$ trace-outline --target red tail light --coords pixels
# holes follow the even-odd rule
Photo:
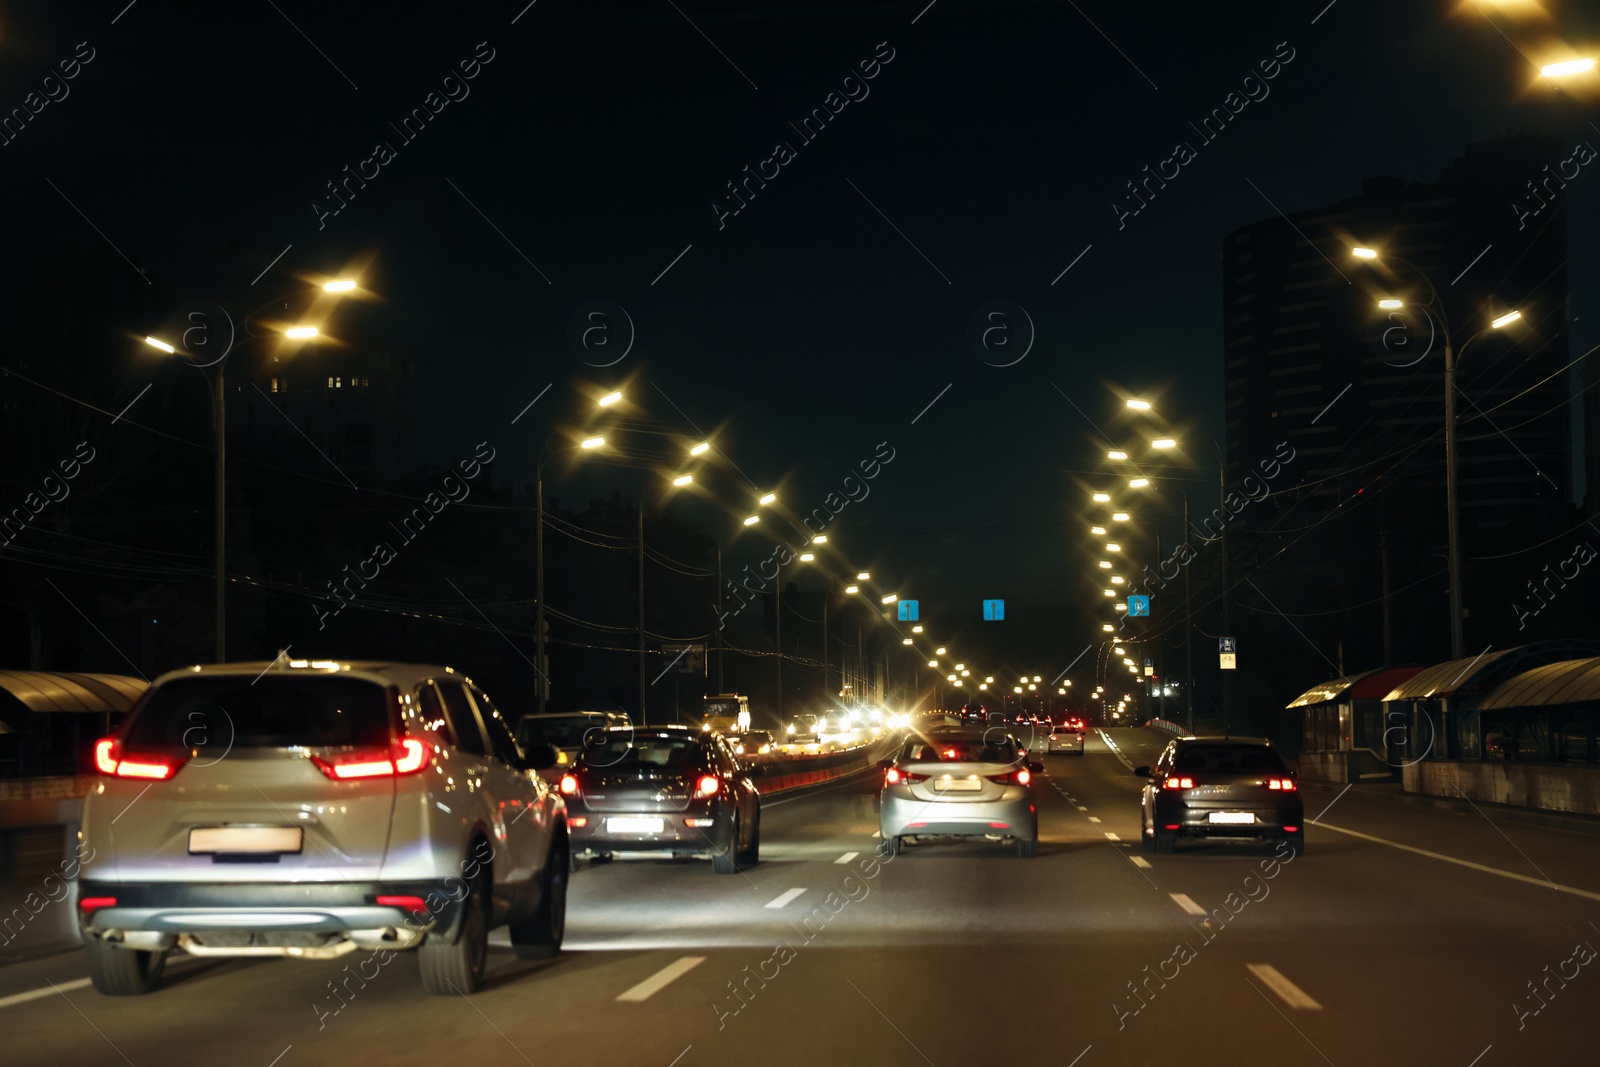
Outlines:
[[[1031,772],[1025,768],[1020,768],[1002,775],[988,776],[990,780],[1000,784],[1009,784],[1028,785],[1031,780]]]
[[[79,900],[80,910],[87,915],[104,908],[115,907],[118,899],[114,897],[86,897]]]
[[[1296,782],[1293,778],[1283,777],[1273,777],[1267,779],[1266,783],[1268,790],[1293,792],[1297,790]]]
[[[167,780],[173,777],[186,761],[183,756],[162,754],[123,755],[119,743],[112,737],[97,741],[94,749],[96,768],[102,774],[114,777],[154,780]]]
[[[1179,790],[1193,788],[1195,784],[1194,780],[1190,777],[1166,777],[1162,783],[1162,788],[1169,790]]]
[[[891,767],[886,770],[885,777],[886,785],[910,784],[927,780],[928,775],[915,773],[895,767]]]
[[[423,898],[419,896],[409,895],[378,895],[375,900],[377,905],[387,907],[396,907],[414,913],[426,912],[429,910]]]
[[[562,776],[559,783],[559,789],[562,794],[568,796],[574,796],[578,794],[579,790],[579,783],[575,776],[569,773]]]
[[[348,780],[411,775],[423,771],[430,763],[428,747],[422,740],[403,736],[385,749],[359,750],[333,756],[313,756],[312,761],[325,776],[334,780]]]
[[[721,781],[718,777],[711,775],[703,775],[696,781],[695,793],[696,797],[708,797],[715,796],[721,788]]]
[[[902,773],[898,768],[892,767],[888,767],[885,773],[885,783],[889,786],[900,784],[902,780]]]

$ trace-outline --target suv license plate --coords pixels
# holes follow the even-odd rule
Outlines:
[[[257,854],[280,853],[301,853],[303,833],[301,827],[207,827],[191,828],[188,848],[189,854],[231,853]]]
[[[664,832],[664,820],[660,818],[620,817],[612,817],[607,820],[607,827],[609,832],[619,834],[658,834]]]
[[[1252,824],[1256,821],[1254,814],[1249,812],[1213,812],[1209,814],[1209,823],[1218,824]]]

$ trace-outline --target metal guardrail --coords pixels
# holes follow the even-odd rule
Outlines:
[[[1172,721],[1158,718],[1153,718],[1149,720],[1149,725],[1175,734],[1181,737],[1190,736],[1189,732],[1186,727]]]

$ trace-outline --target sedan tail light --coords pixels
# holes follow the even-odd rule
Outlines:
[[[574,775],[569,773],[562,776],[559,783],[559,789],[562,794],[566,796],[576,796],[579,792],[579,784],[577,779]]]
[[[1163,789],[1176,791],[1186,789],[1193,788],[1195,784],[1194,780],[1190,777],[1183,777],[1169,776],[1163,780],[1162,785]]]
[[[1000,775],[988,776],[991,781],[1001,784],[1009,784],[1028,785],[1031,780],[1031,772],[1025,767]]]
[[[418,773],[426,769],[430,762],[428,746],[422,740],[403,736],[386,748],[358,750],[331,756],[313,756],[312,761],[325,776],[334,780],[346,780],[404,776]]]
[[[185,756],[169,754],[123,754],[116,738],[105,738],[96,742],[94,750],[96,767],[100,774],[115,777],[154,780],[167,780],[173,777],[186,761]]]
[[[715,796],[721,788],[721,780],[713,775],[703,775],[696,780],[695,795],[700,798]]]
[[[1269,790],[1291,792],[1297,791],[1296,781],[1292,778],[1284,777],[1272,777],[1267,779],[1266,785]]]
[[[910,784],[926,780],[928,775],[911,772],[895,767],[889,767],[885,773],[885,781],[886,785]]]

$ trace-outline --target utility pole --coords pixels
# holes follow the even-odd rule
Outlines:
[[[537,599],[536,604],[536,655],[535,660],[536,684],[538,691],[537,709],[540,714],[545,713],[548,694],[547,670],[545,665],[546,651],[545,624],[544,561],[543,528],[544,521],[541,461],[540,471],[536,474],[535,490],[536,504],[536,527],[535,542]]]
[[[1194,732],[1194,699],[1192,650],[1193,622],[1190,594],[1190,568],[1187,561],[1184,566],[1184,609],[1186,617],[1185,646],[1185,691],[1187,711],[1187,732],[1192,736]],[[1188,498],[1184,496],[1184,556],[1186,561],[1192,560],[1192,554],[1189,550],[1190,540],[1190,515]]]
[[[723,686],[723,663],[724,659],[723,630],[725,624],[722,609],[723,582],[722,573],[722,561],[720,539],[716,543],[716,613],[718,622],[716,634],[717,662],[717,692],[722,693],[726,691]]]
[[[638,666],[639,710],[642,725],[648,725],[648,717],[646,707],[646,649],[644,579],[644,504],[645,490],[641,487],[638,514],[637,532],[638,538],[637,580],[638,598]]]
[[[1382,583],[1382,662],[1384,666],[1392,665],[1391,640],[1390,588],[1389,552],[1388,547],[1388,531],[1385,529],[1380,532],[1380,552]]]
[[[783,649],[781,638],[781,608],[782,576],[780,567],[775,586],[775,609],[774,613],[777,684],[776,709],[780,723],[783,722],[783,679],[782,675]]]

